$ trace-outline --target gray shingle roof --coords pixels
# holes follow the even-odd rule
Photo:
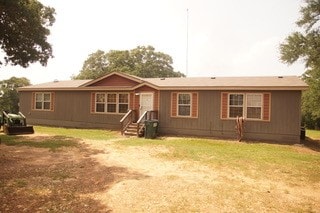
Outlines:
[[[42,89],[49,88],[47,89],[60,88],[75,88],[79,87],[84,84],[91,81],[92,80],[67,80],[65,81],[56,81],[39,84],[23,87],[18,88],[21,89]]]
[[[303,90],[307,89],[307,84],[297,76],[278,76],[234,77],[198,77],[176,78],[134,78],[130,75],[123,74],[118,74],[118,75],[132,79],[136,81],[138,85],[143,84],[149,85],[160,90],[177,90],[181,89],[188,90],[221,90],[225,89],[234,90],[247,90],[252,89],[265,90],[269,89],[276,90]],[[102,90],[131,89],[127,87],[122,87],[116,88],[109,85],[97,87],[89,86],[97,80],[70,80],[66,81],[57,81],[35,85],[19,88],[20,91],[27,90],[59,90],[90,90],[97,89]],[[106,76],[107,78],[110,74]]]
[[[144,79],[150,83],[156,85],[162,88],[187,87],[203,87],[220,88],[227,87],[225,88],[242,87],[267,87],[265,88],[272,87],[307,87],[306,83],[302,81],[299,77],[295,76],[280,76],[282,77],[274,76],[269,76],[267,77],[199,77],[177,78],[156,78]]]

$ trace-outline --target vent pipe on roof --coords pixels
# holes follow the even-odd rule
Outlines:
[[[216,79],[216,77],[211,77],[211,79]]]
[[[284,77],[282,76],[278,76],[279,79],[280,77],[280,79]]]
[[[52,82],[56,83],[60,81],[58,79],[53,79],[55,80]]]
[[[165,78],[161,78],[160,80],[165,80]]]

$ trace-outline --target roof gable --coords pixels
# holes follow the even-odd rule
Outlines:
[[[95,80],[91,81],[86,84],[82,85],[82,87],[90,87],[97,86],[102,87],[100,86],[113,87],[134,87],[143,82],[143,80],[134,76],[129,75],[121,73],[114,72],[107,75],[101,77]]]

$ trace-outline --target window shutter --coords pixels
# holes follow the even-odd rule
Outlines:
[[[228,117],[228,93],[223,92],[222,94],[221,92],[221,119],[227,119]]]
[[[271,99],[270,101],[271,94],[269,93],[264,93],[263,96],[263,120],[266,121],[270,121],[270,109]]]
[[[175,92],[174,91],[171,95],[171,116],[173,117],[177,116],[177,93]]]
[[[96,93],[92,92],[94,93],[91,93],[91,113],[95,113],[95,99]]]
[[[51,92],[51,103],[50,110],[53,111],[54,111],[55,97],[55,93],[53,92]]]
[[[192,115],[190,116],[194,117],[198,117],[198,93],[192,93]]]

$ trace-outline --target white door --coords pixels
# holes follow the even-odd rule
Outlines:
[[[139,118],[145,111],[152,111],[153,109],[153,93],[141,93],[140,96],[140,109],[139,116],[140,114]]]

